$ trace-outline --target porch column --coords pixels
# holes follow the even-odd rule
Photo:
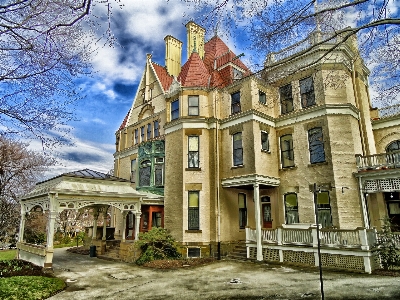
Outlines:
[[[54,233],[55,221],[57,216],[57,212],[55,211],[50,211],[49,214],[49,219],[47,225],[47,244],[46,248],[48,249],[52,249],[53,247],[53,241]]]
[[[123,211],[122,214],[122,242],[125,242],[126,236],[126,217],[128,212],[127,211]]]
[[[97,224],[99,213],[98,214],[98,209],[96,208],[94,208],[93,219],[94,217],[93,224],[93,228],[92,239],[94,240],[96,239],[97,231]]]
[[[21,205],[21,217],[19,231],[18,240],[19,242],[23,242],[24,230],[26,218],[26,213],[24,205]]]
[[[141,213],[136,213],[135,216],[135,240],[138,240],[139,239],[140,223]]]
[[[107,208],[104,212],[103,210],[103,231],[102,240],[106,240],[106,230],[107,226],[106,228],[107,218]]]
[[[257,252],[257,258],[258,262],[263,260],[262,247],[262,236],[261,227],[262,229],[261,222],[261,207],[259,193],[259,184],[255,182],[254,187],[254,198],[255,212],[256,232]]]
[[[362,179],[363,178],[359,177],[359,188],[361,203],[362,211],[363,215],[364,227],[367,229],[369,229],[369,220],[367,207],[366,203],[367,199],[365,197],[363,190],[363,184]]]

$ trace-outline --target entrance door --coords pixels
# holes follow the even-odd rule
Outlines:
[[[126,231],[125,236],[127,240],[133,240],[135,236],[135,232],[134,228],[135,224],[135,217],[133,213],[131,212],[129,212],[126,217]]]
[[[272,228],[272,213],[271,208],[270,197],[269,196],[265,196],[261,198],[262,206],[262,218],[263,222],[262,227],[265,228]]]

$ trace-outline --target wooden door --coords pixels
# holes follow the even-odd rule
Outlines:
[[[271,203],[262,203],[262,212],[263,228],[272,228],[272,218]]]

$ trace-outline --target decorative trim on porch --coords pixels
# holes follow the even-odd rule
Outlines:
[[[222,179],[221,183],[223,187],[237,187],[245,185],[250,185],[258,183],[259,184],[264,185],[275,186],[279,186],[280,182],[280,179],[275,177],[256,174],[251,174],[247,175],[239,176],[227,178]]]

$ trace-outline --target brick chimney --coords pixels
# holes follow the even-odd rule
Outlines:
[[[164,38],[164,40],[166,45],[165,64],[166,67],[169,74],[177,77],[179,74],[181,70],[181,60],[182,46],[182,42],[170,35],[169,35]]]

